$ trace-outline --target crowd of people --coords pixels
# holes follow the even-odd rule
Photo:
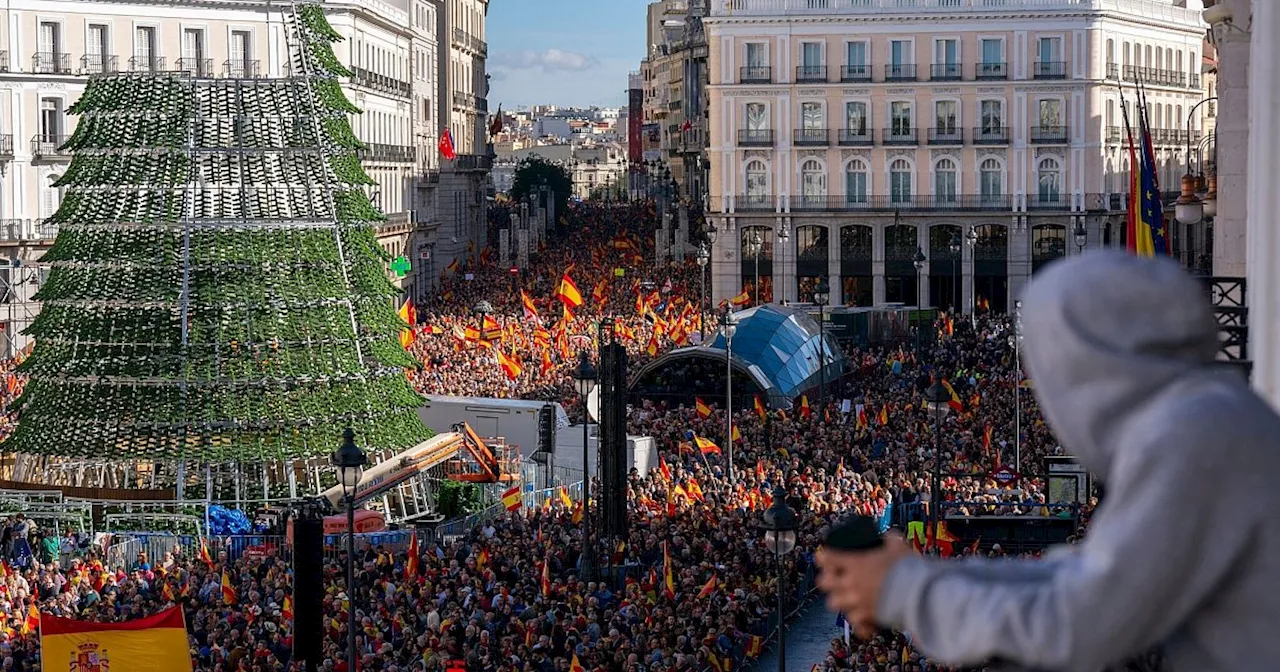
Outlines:
[[[766,647],[776,609],[775,561],[756,529],[778,487],[801,518],[797,550],[784,559],[790,610],[812,571],[811,554],[832,522],[850,512],[890,516],[903,525],[928,503],[946,499],[949,511],[1042,516],[1065,511],[1034,478],[997,480],[997,468],[1034,475],[1057,444],[1041,418],[1009,344],[1010,325],[1004,316],[941,317],[923,348],[909,343],[848,349],[848,374],[805,400],[808,411],[761,412],[749,402],[735,404],[732,439],[720,400],[650,399],[633,405],[627,432],[655,437],[661,468],[629,478],[629,533],[624,539],[592,540],[598,561],[615,581],[582,581],[580,509],[566,497],[504,514],[454,540],[419,539],[416,559],[402,549],[363,547],[354,586],[345,584],[342,555],[330,556],[325,584],[326,671],[347,672],[344,636],[347,610],[355,608],[361,627],[357,648],[360,672],[435,671],[458,659],[483,672],[593,670],[728,672]],[[569,412],[579,408],[570,375],[579,351],[597,341],[603,317],[632,356],[632,370],[671,348],[698,341],[704,305],[696,260],[654,262],[652,204],[575,204],[526,272],[514,279],[487,248],[451,263],[431,296],[417,306],[414,338],[407,348],[421,364],[409,379],[424,394],[559,400]],[[100,547],[76,542],[55,555],[8,543],[0,583],[0,672],[39,670],[38,643],[30,611],[110,622],[132,619],[176,603],[184,606],[196,669],[221,672],[291,670],[291,573],[277,552],[232,556],[212,542],[208,559],[180,551],[155,560],[144,555],[111,567]],[[832,649],[827,668],[863,672],[930,669],[899,635]],[[934,379],[947,379],[955,398],[941,426],[942,491],[931,492],[937,416],[924,403],[923,392]],[[30,521],[11,518],[4,524],[5,538],[30,540],[40,532]],[[581,305],[566,307],[566,277],[581,295]],[[701,448],[692,437],[711,437],[719,445]],[[955,552],[1004,552],[988,546]]]

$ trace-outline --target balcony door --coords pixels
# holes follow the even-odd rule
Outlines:
[[[58,98],[42,98],[40,102],[40,116],[39,120],[42,142],[60,144],[63,133],[64,114],[62,100]]]

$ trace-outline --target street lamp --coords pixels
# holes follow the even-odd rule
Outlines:
[[[923,307],[920,300],[922,278],[922,274],[927,262],[926,258],[921,247],[919,245],[912,261],[916,272],[916,288],[917,292],[916,303],[916,355],[918,358],[921,348],[922,329],[921,326],[921,311]]]
[[[732,438],[733,414],[732,397],[732,341],[738,325],[738,319],[732,310],[732,306],[727,306],[721,320],[721,326],[725,339],[726,361],[726,426],[728,474],[729,485],[735,484],[734,455],[734,444]]]
[[[592,578],[592,556],[590,543],[591,527],[590,499],[589,438],[588,426],[589,422],[588,397],[596,386],[598,374],[596,367],[591,363],[588,353],[584,350],[580,353],[579,362],[571,374],[582,402],[583,420],[583,451],[582,455],[583,465],[582,495],[583,515],[582,570],[582,578],[586,580]]]
[[[979,237],[975,227],[970,227],[964,236],[966,244],[970,251],[971,265],[971,286],[976,280],[976,267],[972,266],[975,259],[976,247]],[[976,318],[976,287],[972,287],[970,300],[971,314],[971,318]]]
[[[758,228],[752,230],[749,240],[749,248],[754,259],[754,278],[752,304],[754,306],[760,304],[759,269],[759,264],[763,246],[763,240]]]
[[[339,448],[331,455],[331,463],[336,472],[347,508],[347,537],[346,586],[348,594],[348,604],[347,661],[349,670],[356,670],[356,637],[357,627],[355,603],[356,596],[354,574],[356,492],[367,461],[366,454],[354,443],[354,432],[348,426],[343,433],[343,441]]]
[[[941,442],[942,422],[948,411],[951,397],[947,389],[937,377],[936,372],[933,382],[925,393],[925,400],[934,417],[934,448],[933,483],[931,487],[930,504],[930,529],[936,542],[938,524],[942,519],[941,508],[942,504],[941,485],[941,465],[942,461]]]
[[[790,235],[790,230],[788,226],[784,224],[777,234],[777,240],[778,244],[777,249],[783,251],[778,254],[780,258],[787,248]],[[773,299],[772,290],[770,293],[770,298]]]
[[[706,268],[710,259],[710,253],[706,242],[702,242],[699,247],[696,258],[700,271],[699,275],[700,281],[699,323],[701,340],[705,340],[705,326],[704,322],[706,301]]]
[[[1084,225],[1083,221],[1078,220],[1073,230],[1074,241],[1078,249],[1078,253],[1082,253],[1088,241],[1087,230]]]
[[[1009,337],[1009,344],[1014,350],[1017,375],[1014,388],[1015,404],[1015,435],[1014,439],[1015,457],[1015,470],[1020,470],[1020,447],[1021,441],[1020,420],[1021,416],[1020,409],[1020,393],[1022,378],[1022,373],[1020,355],[1020,345],[1022,341],[1021,308],[1023,303],[1019,300],[1014,301],[1013,332]]]
[[[481,341],[487,340],[486,331],[485,318],[494,313],[494,307],[486,300],[481,300],[474,303],[473,310],[479,318],[478,332]]]
[[[813,301],[819,310],[819,318],[820,334],[818,351],[820,380],[819,393],[819,408],[825,408],[825,330],[825,309],[830,297],[830,289],[826,278],[820,278],[813,294]]]
[[[797,540],[798,517],[796,513],[786,502],[787,492],[780,484],[773,489],[771,504],[762,515],[761,527],[765,530],[764,541],[766,547],[774,554],[777,589],[778,672],[785,672],[785,638],[782,626],[784,617],[785,594],[784,583],[785,576],[781,559],[795,548]]]
[[[953,284],[953,292],[952,303],[949,307],[950,312],[956,312],[959,303],[958,294],[959,285],[958,274],[958,262],[961,251],[960,237],[958,233],[953,233],[949,241],[948,247],[952,256]]]

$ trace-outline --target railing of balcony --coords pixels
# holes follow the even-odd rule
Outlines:
[[[841,81],[846,83],[859,82],[872,82],[871,66],[865,65],[846,65],[841,67]]]
[[[229,60],[224,62],[223,67],[223,72],[225,77],[238,79],[253,78],[259,77],[260,62],[257,60]]]
[[[471,49],[483,57],[487,57],[487,42],[478,38],[469,35],[469,42]]]
[[[915,64],[889,64],[885,66],[885,81],[915,81],[917,78]]]
[[[1004,80],[1008,78],[1007,64],[1003,62],[983,62],[975,64],[975,80]]]
[[[918,130],[910,128],[884,128],[882,131],[881,143],[885,145],[914,145],[919,144]]]
[[[129,69],[133,72],[150,72],[161,71],[165,69],[165,58],[153,56],[134,56],[129,58]]]
[[[940,81],[959,80],[962,78],[961,65],[958,63],[942,63],[940,64],[932,64],[930,76],[931,80]]]
[[[176,70],[193,77],[210,77],[213,69],[212,59],[202,58],[184,58],[177,59],[176,66]]]
[[[1008,144],[1010,139],[1010,128],[1006,126],[981,126],[972,129],[972,143],[982,145],[993,145]]]
[[[0,73],[5,73],[9,72],[9,56],[7,50],[0,50]]]
[[[1063,211],[1070,210],[1070,199],[1067,194],[1047,192],[1045,193],[1037,193],[1029,195],[1027,199],[1027,210],[1055,211]]]
[[[466,155],[458,155],[453,164],[454,169],[460,171],[487,171],[492,169],[492,164],[493,160],[491,156],[483,155],[468,154]]]
[[[745,66],[740,68],[740,83],[747,84],[770,83],[772,78],[771,73],[771,67],[767,66]]]
[[[1066,79],[1066,62],[1058,61],[1035,61],[1033,75],[1035,79]]]
[[[1030,139],[1032,143],[1045,144],[1060,144],[1068,142],[1067,128],[1063,125],[1053,125],[1051,126],[1037,126],[1031,128]]]
[[[416,151],[414,147],[408,146],[373,143],[366,143],[365,148],[356,152],[361,160],[399,162],[405,163],[416,161]]]
[[[1108,62],[1106,66],[1106,79],[1119,80],[1120,78],[1120,65],[1116,63],[1112,63]]]
[[[818,83],[827,81],[827,67],[822,65],[801,65],[796,67],[796,81],[799,83]]]
[[[744,212],[759,211],[776,211],[777,207],[777,198],[771,195],[751,194],[743,194],[735,197],[734,202],[734,207],[736,211]]]
[[[744,146],[772,146],[774,143],[774,131],[771,129],[740,129],[738,132],[738,144]]]
[[[452,40],[454,45],[465,48],[469,46],[469,41],[467,33],[463,29],[455,27],[452,31]]]
[[[13,135],[9,134],[2,134],[0,137],[0,160],[11,160],[14,156],[14,146]]]
[[[875,195],[852,194],[848,195],[796,196],[790,199],[790,210],[796,212],[833,211],[840,212],[891,212],[896,211],[941,212],[1007,211],[1012,209],[1012,197],[1006,194],[932,195],[906,196],[902,195]],[[769,197],[771,204],[774,197]]]
[[[934,145],[959,145],[963,144],[964,138],[963,129],[955,126],[949,126],[945,127],[934,127],[929,129],[929,144]]]
[[[1127,141],[1124,131],[1124,128],[1119,126],[1107,126],[1105,133],[1105,141],[1110,144],[1120,144]]]
[[[33,55],[32,68],[34,73],[39,74],[57,74],[62,75],[71,74],[70,58],[70,54],[59,52],[38,52]]]
[[[112,73],[118,71],[119,67],[118,62],[118,57],[114,55],[94,54],[86,54],[81,58],[80,65],[80,72],[85,75]]]
[[[829,129],[805,128],[803,129],[797,129],[793,131],[793,144],[800,146],[828,146],[830,143],[830,136]]]
[[[1199,74],[1193,73],[1188,74],[1182,71],[1127,65],[1117,69],[1119,77],[1112,73],[1112,63],[1108,69],[1108,78],[1121,78],[1125,81],[1142,83],[1152,85],[1187,88],[1199,88],[1200,84]]]
[[[412,92],[411,83],[358,67],[350,68],[352,75],[352,82],[358,85],[407,98]],[[455,102],[460,95],[466,96],[470,95],[460,92],[454,92]]]
[[[66,157],[71,156],[69,152],[60,148],[68,140],[66,135],[38,134],[31,139],[31,152],[34,157],[39,158],[53,158]]]
[[[839,133],[838,144],[842,146],[868,146],[873,144],[873,139],[870,130],[865,128],[859,129],[840,129]]]

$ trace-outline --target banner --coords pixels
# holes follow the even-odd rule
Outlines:
[[[148,670],[158,672],[191,672],[192,666],[182,607],[173,607],[149,617],[122,623],[95,623],[41,614],[40,632],[42,672],[107,672],[111,670]]]

